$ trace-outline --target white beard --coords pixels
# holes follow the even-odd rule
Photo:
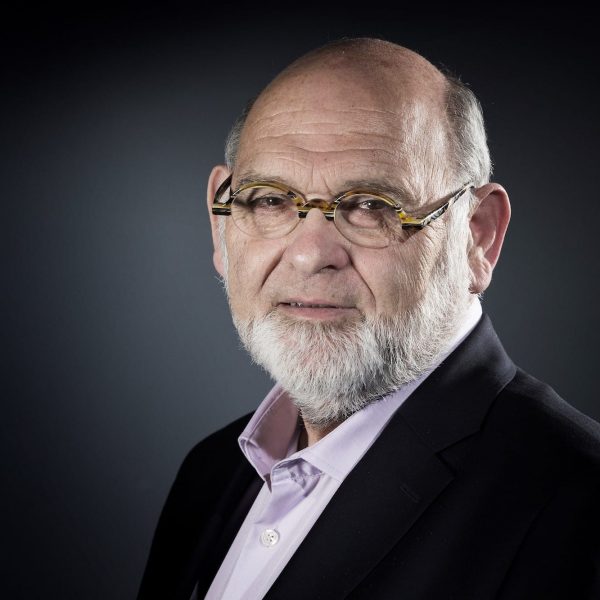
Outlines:
[[[341,422],[373,401],[414,380],[432,368],[449,344],[461,318],[473,298],[469,291],[470,275],[466,254],[468,232],[449,220],[446,239],[438,260],[430,276],[425,293],[407,312],[389,317],[381,316],[332,322],[313,322],[291,318],[274,308],[267,315],[242,321],[233,316],[241,340],[255,362],[262,366],[288,393],[298,408],[304,421],[317,428]]]

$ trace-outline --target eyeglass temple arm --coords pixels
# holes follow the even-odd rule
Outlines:
[[[214,196],[212,210],[212,214],[215,215],[226,216],[231,214],[231,204],[232,200],[231,196],[225,203],[220,202],[220,198],[230,186],[232,178],[232,174],[230,174],[221,184],[217,189]]]
[[[423,217],[422,218],[404,217],[402,224],[402,228],[411,228],[413,227],[421,229],[425,227],[445,213],[466,191],[475,187],[473,184],[469,183],[464,186],[444,204]]]

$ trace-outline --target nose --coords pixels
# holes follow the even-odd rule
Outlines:
[[[296,269],[306,275],[311,275],[328,268],[341,269],[348,265],[350,261],[348,250],[350,243],[339,233],[333,222],[327,220],[323,213],[317,209],[311,209],[291,234],[291,240],[285,251],[285,256]]]

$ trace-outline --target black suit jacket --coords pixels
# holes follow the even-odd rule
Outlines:
[[[397,598],[401,600],[470,599],[600,599],[600,426],[560,399],[551,388],[516,368],[504,351],[486,315],[471,334],[402,405],[373,445],[345,480],[265,597],[284,600]],[[181,467],[160,518],[138,600],[161,599],[188,600],[197,580],[200,598],[205,594],[262,483],[239,450],[237,439],[249,417],[244,417],[204,440],[192,450]]]

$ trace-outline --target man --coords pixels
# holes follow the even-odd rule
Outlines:
[[[306,55],[284,70],[260,95],[234,127],[227,144],[227,164],[213,168],[208,185],[215,267],[225,282],[234,323],[252,358],[266,369],[278,383],[256,411],[207,438],[192,450],[181,468],[160,518],[139,598],[313,599],[358,598],[439,599],[600,598],[600,427],[509,361],[477,297],[488,287],[510,217],[508,193],[490,179],[490,162],[479,105],[470,90],[409,50],[381,40],[361,39],[337,42]]]

